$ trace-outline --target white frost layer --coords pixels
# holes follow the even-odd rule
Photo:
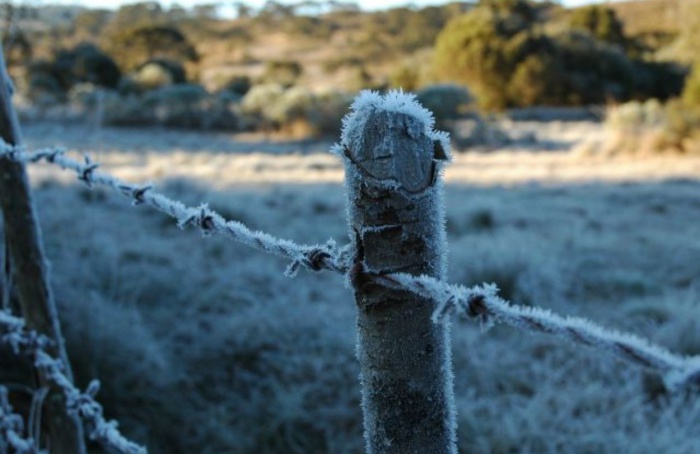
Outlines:
[[[414,94],[404,92],[400,90],[392,90],[383,95],[375,91],[364,90],[354,100],[350,108],[350,113],[344,117],[341,135],[341,145],[347,145],[355,139],[361,138],[369,112],[376,110],[399,113],[409,115],[417,119],[423,125],[424,133],[432,140],[440,143],[448,160],[451,160],[449,133],[434,130],[435,119],[432,113],[418,103]],[[337,153],[337,147],[333,151]]]

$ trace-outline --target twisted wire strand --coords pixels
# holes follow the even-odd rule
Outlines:
[[[175,218],[181,228],[190,225],[200,229],[204,235],[221,234],[265,252],[289,258],[293,261],[284,274],[294,276],[301,267],[316,271],[324,269],[346,274],[350,285],[359,275],[391,288],[406,290],[432,299],[437,304],[433,316],[434,323],[444,322],[452,314],[462,314],[479,322],[485,327],[498,322],[528,331],[550,334],[572,342],[606,351],[619,358],[647,369],[655,370],[663,376],[666,387],[673,391],[700,384],[700,356],[689,357],[678,355],[641,337],[604,328],[585,319],[576,317],[564,317],[543,309],[514,305],[500,298],[496,285],[482,285],[469,288],[443,282],[427,276],[417,276],[401,273],[379,275],[367,273],[362,267],[352,263],[350,246],[338,247],[332,239],[322,245],[300,245],[288,240],[276,238],[264,232],[254,231],[237,221],[228,221],[204,205],[189,207],[154,191],[152,185],[133,185],[97,170],[98,166],[86,156],[83,163],[65,156],[65,151],[59,148],[50,148],[31,152],[0,142],[0,156],[27,163],[43,161],[74,171],[79,179],[90,187],[96,184],[111,187],[132,200],[134,205],[146,204]]]
[[[78,415],[82,420],[90,439],[96,441],[111,452],[122,454],[147,454],[147,449],[125,438],[118,430],[118,424],[114,421],[105,420],[102,407],[94,398],[99,389],[99,381],[92,381],[85,392],[79,391],[64,372],[64,368],[60,360],[49,355],[43,348],[52,342],[45,336],[26,329],[24,320],[5,311],[0,311],[0,343],[7,344],[13,349],[14,353],[28,355],[33,359],[35,366],[46,374],[47,378],[61,389],[67,398],[67,409],[69,413]],[[26,450],[17,453],[26,454],[36,454],[40,453],[32,442],[17,437],[17,421],[6,415],[7,407],[3,407],[2,390],[0,386],[0,432],[12,447],[16,444]],[[9,424],[10,431],[4,432],[5,424]]]
[[[7,388],[0,384],[0,439],[4,441],[7,447],[11,448],[12,452],[19,454],[45,454],[44,451],[39,451],[33,439],[23,437],[24,425],[22,417],[14,413],[13,409],[9,402]]]

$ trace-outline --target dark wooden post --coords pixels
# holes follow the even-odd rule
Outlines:
[[[448,327],[431,321],[434,305],[430,300],[411,293],[382,286],[371,275],[401,272],[444,279],[446,268],[445,228],[442,187],[439,168],[446,159],[447,138],[432,131],[432,121],[428,112],[414,102],[411,96],[393,92],[385,96],[367,92],[356,99],[353,110],[346,119],[341,145],[335,150],[345,159],[349,222],[356,255],[356,263],[351,273],[358,312],[358,356],[361,367],[362,397],[367,454],[456,454],[455,413],[452,395],[452,369]]]
[[[12,276],[22,312],[28,328],[48,336],[54,344],[46,350],[53,356],[61,359],[65,368],[66,376],[73,379],[61,332],[50,285],[47,262],[44,255],[40,229],[24,164],[0,157],[0,207],[2,211],[7,248],[6,252],[11,264]],[[39,375],[39,383],[50,390],[45,402],[44,419],[47,424],[51,454],[85,454],[82,426],[79,419],[68,414],[66,408],[66,398],[60,388],[53,386],[47,378]],[[19,124],[11,102],[12,88],[1,47],[0,50],[0,135],[9,145],[21,145],[21,138]]]

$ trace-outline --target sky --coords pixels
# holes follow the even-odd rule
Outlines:
[[[380,9],[411,4],[418,6],[437,5],[446,3],[450,0],[348,0],[358,4],[364,10]],[[77,4],[91,7],[108,8],[117,8],[120,4],[134,3],[134,0],[45,0],[44,3]],[[182,0],[178,1],[168,0],[162,0],[159,2],[165,6],[177,3],[185,7],[190,7],[199,4],[207,4],[216,3],[218,0]],[[567,6],[575,6],[592,3],[603,3],[607,0],[563,0],[562,3]],[[256,8],[262,6],[266,0],[244,0],[245,3]],[[277,0],[281,3],[298,3],[298,0],[287,1],[283,0]],[[227,1],[223,1],[220,3],[232,3]]]

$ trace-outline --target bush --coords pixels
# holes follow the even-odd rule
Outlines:
[[[591,5],[573,10],[569,19],[569,25],[573,28],[581,29],[591,34],[597,40],[624,47],[627,43],[627,39],[625,36],[622,23],[618,18],[614,10],[600,5]]]
[[[450,21],[437,38],[435,49],[436,74],[442,79],[465,84],[474,92],[480,105],[488,109],[499,109],[543,104],[560,106],[604,103],[613,100],[627,100],[634,92],[635,68],[619,47],[595,39],[589,32],[577,30],[557,33],[544,33],[542,8],[548,8],[547,4],[540,5],[521,0],[482,1],[471,11]]]
[[[143,95],[119,95],[115,93],[110,93],[105,96],[105,123],[118,126],[144,126],[155,125],[179,128],[200,129],[222,129],[231,131],[238,129],[239,123],[235,110],[231,104],[235,102],[223,95],[215,96],[210,95],[203,87],[195,84],[174,84],[152,90]]]
[[[419,82],[419,75],[417,69],[408,65],[404,65],[395,70],[390,76],[390,83],[392,87],[402,89],[406,91],[414,91],[418,88]]]
[[[114,56],[122,69],[130,71],[153,59],[164,59],[181,63],[198,61],[198,55],[194,47],[180,30],[172,26],[146,25],[133,28],[121,29],[108,38],[109,52]]]
[[[351,102],[351,97],[343,93],[333,92],[322,94],[316,94],[305,88],[299,87],[293,87],[286,89],[278,84],[264,84],[255,86],[246,94],[241,103],[241,111],[245,116],[244,120],[247,129],[260,129],[268,131],[279,131],[297,137],[315,136],[329,134],[337,134],[340,130],[342,120]]]
[[[30,75],[28,86],[28,99],[37,104],[46,105],[50,105],[59,103],[65,100],[65,92],[57,79],[48,73],[38,72]]]
[[[53,63],[60,78],[61,82],[65,89],[68,89],[77,83],[84,83],[86,82],[109,88],[116,88],[121,78],[121,72],[114,61],[110,57],[95,46],[91,44],[83,43],[70,50],[64,50],[57,53]]]
[[[643,103],[634,101],[626,103],[609,110],[606,120],[606,125],[616,136],[612,151],[618,152],[651,153],[670,151],[685,153],[700,151],[700,107],[691,105],[678,98],[668,102],[665,106],[656,100],[649,100]]]
[[[162,87],[147,93],[144,98],[146,105],[153,105],[155,108],[155,115],[158,125],[187,128],[201,128],[204,124],[204,119],[207,107],[207,102],[209,95],[203,87],[193,84],[176,84]]]
[[[467,89],[458,85],[448,84],[441,85],[432,85],[419,90],[416,94],[417,99],[420,104],[433,113],[436,123],[436,127],[440,129],[449,129],[447,122],[454,120],[465,114],[475,101]]]
[[[279,84],[260,84],[252,87],[244,97],[241,103],[241,111],[246,117],[247,126],[251,129],[272,129],[274,126],[274,106],[278,103],[284,92],[284,87]]]
[[[142,91],[155,89],[175,84],[184,84],[186,80],[185,70],[181,64],[175,61],[162,59],[156,59],[148,61],[136,69],[136,71],[131,75],[131,79],[138,91]]]
[[[223,80],[220,85],[220,90],[227,91],[242,97],[249,91],[252,86],[252,83],[249,77],[244,75],[234,75]]]
[[[264,73],[261,80],[266,83],[272,83],[279,84],[285,87],[289,87],[295,84],[303,72],[303,68],[299,62],[291,60],[278,60],[274,61],[270,61],[266,63]]]
[[[688,105],[700,108],[700,63],[696,63],[690,75],[686,81],[682,96],[684,102]]]

